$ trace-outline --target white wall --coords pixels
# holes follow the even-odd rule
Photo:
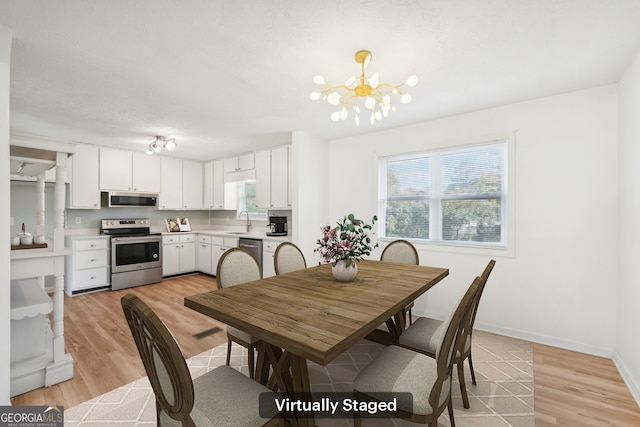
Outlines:
[[[10,74],[11,33],[7,28],[0,26],[0,194],[2,198],[0,205],[0,224],[6,224],[0,228],[0,242],[9,242],[9,222],[10,210],[9,205],[10,195],[9,180],[10,176],[9,155],[9,137],[10,131],[9,108],[10,94],[9,90]],[[10,244],[0,245],[0,335],[4,343],[10,343]],[[0,346],[0,405],[10,405],[10,346],[4,344]]]
[[[640,254],[640,228],[638,224],[640,217],[640,195],[639,191],[640,175],[640,54],[627,70],[619,84],[619,159],[618,179],[619,209],[619,281],[617,305],[617,325],[615,362],[636,400],[640,405],[640,344],[638,328],[640,324],[640,274],[638,270],[638,254]]]
[[[308,266],[316,265],[319,260],[318,256],[314,253],[315,243],[319,236],[321,226],[327,222],[328,179],[327,177],[328,143],[317,139],[308,134],[299,131],[292,134],[292,203],[297,208],[292,211],[294,228],[292,232],[293,241],[299,246],[305,257]]]
[[[443,318],[462,292],[482,270],[490,258],[495,258],[497,263],[482,300],[476,324],[478,328],[593,354],[612,356],[615,342],[617,263],[617,118],[616,85],[610,85],[582,91],[550,97],[331,142],[330,154],[328,213],[333,220],[351,212],[362,218],[370,218],[377,208],[377,156],[476,143],[503,138],[515,138],[514,180],[509,185],[515,185],[515,216],[515,246],[508,252],[462,253],[426,245],[419,246],[421,264],[450,267],[450,276],[418,300],[413,313]]]

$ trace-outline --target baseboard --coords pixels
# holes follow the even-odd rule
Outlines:
[[[613,361],[617,368],[620,374],[631,393],[638,406],[640,406],[640,385],[633,376],[616,350],[613,356]]]
[[[614,348],[605,348],[586,344],[542,334],[540,334],[488,324],[476,322],[473,329],[475,329],[520,339],[532,342],[587,354],[612,359],[614,354]],[[427,317],[443,320],[439,315],[433,314],[426,314]]]

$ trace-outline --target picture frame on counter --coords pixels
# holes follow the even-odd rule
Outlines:
[[[174,217],[170,218],[165,218],[165,222],[168,232],[178,232],[191,231],[191,226],[190,226],[188,218],[184,217]]]

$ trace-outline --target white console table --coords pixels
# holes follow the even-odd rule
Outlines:
[[[14,396],[40,387],[52,385],[73,378],[73,358],[65,352],[64,329],[64,284],[65,258],[73,252],[64,246],[64,233],[65,184],[68,156],[75,152],[75,145],[12,136],[10,156],[12,173],[36,177],[37,218],[36,233],[44,236],[45,200],[44,174],[46,170],[56,167],[56,179],[54,193],[54,223],[53,238],[47,241],[47,248],[16,249],[11,251],[11,353],[10,396]],[[44,287],[44,276],[54,276],[53,297],[49,296]]]

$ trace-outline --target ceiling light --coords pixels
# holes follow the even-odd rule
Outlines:
[[[348,79],[343,85],[332,86],[327,84],[323,76],[314,76],[313,82],[327,87],[320,92],[314,92],[309,95],[311,100],[325,99],[329,104],[339,107],[331,115],[331,120],[335,122],[347,119],[350,110],[354,110],[354,118],[357,126],[360,122],[359,118],[360,110],[359,101],[364,98],[364,108],[371,111],[370,118],[371,125],[388,116],[389,112],[396,109],[391,104],[391,94],[400,95],[400,101],[404,104],[411,102],[411,96],[402,89],[403,86],[414,87],[418,82],[417,75],[412,75],[403,83],[395,86],[387,83],[379,83],[379,77],[377,71],[369,78],[365,77],[365,70],[371,59],[371,52],[363,50],[355,53],[355,61],[361,65],[361,75],[359,79],[353,76]]]
[[[166,137],[156,136],[156,139],[150,143],[148,148],[146,151],[147,154],[152,155],[161,151],[163,148],[169,151],[173,150],[177,145],[174,139],[166,139]]]

